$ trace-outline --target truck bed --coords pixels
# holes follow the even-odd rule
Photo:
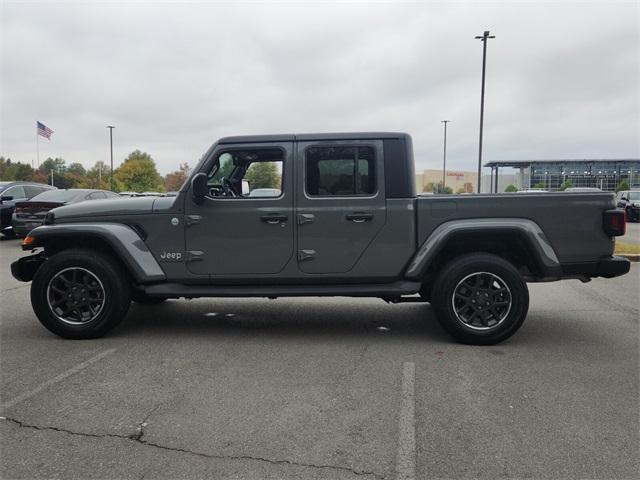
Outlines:
[[[602,215],[605,210],[615,208],[614,194],[609,193],[561,193],[517,194],[512,193],[504,194],[428,196],[416,198],[417,242],[420,246],[439,225],[453,220],[499,218],[520,218],[529,219],[538,224],[553,247],[560,263],[576,263],[587,262],[604,255],[612,255],[615,241],[604,232],[602,225]]]

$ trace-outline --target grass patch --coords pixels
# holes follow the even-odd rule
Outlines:
[[[640,245],[621,242],[616,241],[615,248],[615,254],[640,254]]]

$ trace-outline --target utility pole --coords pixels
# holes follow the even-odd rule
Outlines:
[[[480,39],[483,43],[483,56],[482,71],[481,94],[480,124],[479,139],[478,169],[477,193],[481,193],[481,179],[482,157],[483,135],[484,102],[485,88],[486,55],[488,39],[494,39],[496,36],[490,36],[490,31],[484,31],[483,36],[476,36],[475,39]]]
[[[51,169],[51,186],[54,186],[54,169]]]
[[[440,122],[444,124],[444,138],[443,161],[443,172],[442,189],[442,193],[444,193],[444,190],[446,183],[445,184],[446,178],[446,162],[447,140],[447,123],[451,122],[449,120],[443,120]]]
[[[115,126],[110,125],[106,127],[110,130],[110,157],[111,167],[110,184],[110,188],[112,192],[114,190],[113,179],[113,130]]]

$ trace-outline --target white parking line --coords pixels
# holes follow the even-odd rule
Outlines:
[[[397,480],[415,480],[415,400],[414,396],[415,390],[415,365],[411,362],[405,362],[403,365],[403,371],[401,401],[401,407],[399,419],[399,436],[397,458]]]
[[[39,393],[46,388],[62,381],[74,374],[77,373],[116,351],[116,348],[106,350],[91,358],[46,381],[35,388],[18,396],[13,399],[3,403],[0,405],[0,409],[4,410],[13,406]]]

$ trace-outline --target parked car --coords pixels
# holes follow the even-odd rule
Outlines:
[[[90,200],[102,200],[110,198],[119,198],[118,194],[109,191],[88,189],[61,189],[46,191],[35,196],[31,200],[16,202],[12,221],[15,234],[21,236],[25,235],[34,228],[43,224],[47,213],[51,210],[60,206],[73,204]]]
[[[525,189],[519,190],[514,193],[523,194],[528,194],[545,193],[549,193],[549,191],[544,189],[538,188],[531,188],[529,189]]]
[[[569,187],[564,190],[564,191],[569,193],[582,192],[582,193],[587,192],[601,192],[603,191],[599,188],[595,187]]]
[[[53,190],[56,188],[50,185],[32,182],[14,181],[4,181],[0,183],[0,232],[6,236],[14,236],[12,225],[12,217],[16,202],[27,200],[47,190]]]
[[[616,198],[617,206],[625,210],[627,216],[627,220],[631,222],[640,222],[640,190],[628,190],[618,192]]]
[[[119,192],[119,194],[117,195],[124,197],[136,197],[141,196],[141,194],[137,192],[129,191],[122,191],[124,192]]]
[[[528,282],[617,277],[630,271],[630,260],[613,255],[616,236],[625,234],[625,212],[615,208],[614,195],[602,192],[567,195],[561,192],[529,195],[416,196],[411,136],[400,133],[354,133],[224,137],[215,143],[197,165],[177,197],[124,198],[106,202],[85,202],[52,210],[46,224],[35,229],[23,241],[23,249],[34,252],[12,264],[12,273],[19,281],[32,281],[30,298],[37,318],[51,332],[66,338],[94,338],[104,335],[124,318],[131,302],[158,303],[167,298],[325,296],[377,297],[391,303],[429,301],[441,326],[461,343],[493,344],[511,337],[524,322],[529,306]],[[256,162],[277,163],[282,194],[276,198],[242,196],[242,181]]]

